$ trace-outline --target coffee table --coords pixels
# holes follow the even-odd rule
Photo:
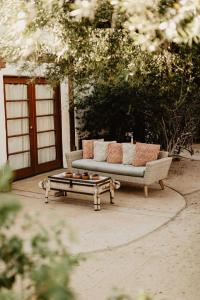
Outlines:
[[[115,188],[119,188],[121,184],[117,181],[114,181],[112,178],[99,176],[99,180],[93,180],[91,179],[87,180],[71,178],[65,178],[65,172],[59,174],[51,176],[48,176],[48,178],[42,182],[42,188],[45,189],[45,203],[48,203],[48,195],[50,190],[63,191],[64,196],[67,196],[67,192],[80,194],[91,195],[93,196],[94,210],[99,212],[101,208],[100,206],[101,202],[100,199],[100,195],[109,191],[110,195],[110,204],[114,204],[113,200],[114,198],[114,192]]]

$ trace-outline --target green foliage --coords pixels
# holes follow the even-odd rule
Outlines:
[[[70,300],[74,299],[74,294],[70,286],[70,275],[73,268],[79,262],[80,256],[72,255],[68,250],[67,245],[63,242],[62,237],[63,223],[53,227],[52,229],[46,229],[43,224],[29,217],[24,219],[22,226],[20,226],[20,235],[13,232],[18,223],[17,213],[20,211],[20,204],[15,200],[11,194],[5,193],[0,193],[0,300],[13,300],[17,299],[24,300],[32,299],[43,300]],[[1,184],[1,190],[6,191],[12,177],[11,170],[6,166],[1,172],[0,180]],[[24,238],[28,233],[29,239]],[[18,285],[17,292],[15,290]],[[31,231],[35,233],[30,234]],[[21,285],[21,291],[19,288]]]
[[[1,289],[0,292],[0,300],[16,300],[16,298],[12,291],[3,289]]]
[[[74,294],[70,287],[70,275],[73,268],[78,262],[78,258],[71,255],[61,241],[52,248],[51,242],[56,240],[54,234],[54,232],[50,239],[50,234],[44,231],[45,232],[33,235],[31,239],[30,249],[27,253],[25,242],[22,238],[16,235],[9,237],[4,233],[0,233],[0,260],[5,267],[0,273],[0,290],[6,291],[15,290],[16,283],[20,280],[23,286],[23,290],[20,292],[24,295],[22,299],[29,299],[30,295],[34,295],[34,299],[43,300],[51,299],[56,300],[68,299],[70,300],[74,299]]]
[[[86,85],[99,84],[114,84],[118,83],[122,80],[126,80],[132,70],[132,65],[135,64],[135,60],[138,54],[138,49],[131,42],[131,40],[128,34],[125,30],[117,29],[119,30],[106,29],[108,30],[97,30],[94,32],[90,41],[90,46],[85,53],[81,56],[81,65],[79,62],[74,64],[74,80],[76,84],[76,96],[79,97],[80,90]]]
[[[200,110],[199,97],[200,93],[199,82],[199,71],[200,51],[198,46],[191,50],[187,47],[179,47],[172,45],[170,51],[166,51],[156,54],[141,53],[135,48],[135,60],[132,64],[132,76],[125,77],[120,77],[118,72],[115,73],[115,68],[118,64],[113,61],[113,75],[116,79],[112,81],[101,81],[102,76],[97,68],[94,72],[94,85],[90,92],[77,101],[77,109],[80,114],[81,119],[79,129],[83,136],[95,137],[100,136],[105,136],[112,139],[120,141],[125,139],[126,132],[134,132],[134,136],[136,140],[156,143],[159,143],[172,154],[177,146],[177,142],[183,135],[189,133],[194,136],[199,126],[199,114]],[[124,70],[125,64],[122,67],[122,75]]]
[[[0,193],[2,192],[6,192],[10,191],[11,187],[11,183],[13,178],[13,173],[10,167],[8,166],[10,165],[5,165],[0,171]]]
[[[4,227],[9,228],[12,224],[14,217],[18,212],[20,209],[20,204],[16,201],[12,198],[14,197],[5,193],[6,192],[10,191],[11,187],[11,183],[13,178],[13,173],[11,169],[8,165],[5,165],[0,171],[0,231],[2,227]]]
[[[109,86],[110,85],[99,85],[94,87],[93,93],[77,104],[77,108],[81,115],[81,121],[82,125],[81,130],[81,134],[85,136],[89,135],[89,137],[98,137],[103,136],[108,139],[112,139],[123,140],[127,132],[133,130],[134,122],[134,117],[132,114],[132,103],[133,97],[131,88],[126,82],[122,82],[122,84]]]
[[[115,289],[113,295],[107,299],[110,300],[135,300],[133,299],[138,300],[149,300],[153,299],[151,298],[143,291],[141,291],[138,295],[138,297],[134,298],[133,298],[130,296],[122,292],[121,292],[117,289]]]
[[[177,1],[178,0],[161,0],[159,6],[159,11],[161,15],[163,15],[168,11],[166,10],[170,7],[173,7],[175,3],[176,5]]]
[[[133,299],[129,296],[125,294],[118,294],[120,295],[113,296],[107,299],[110,300],[131,300]]]
[[[0,222],[0,230],[2,226],[10,227],[12,224],[14,218],[12,217],[17,214],[20,209],[20,205],[17,201],[13,200],[11,196],[0,193],[0,217],[1,215]]]
[[[91,25],[95,28],[111,28],[112,21],[113,7],[110,3],[110,1],[108,0],[102,0],[100,5],[97,8],[94,19]]]

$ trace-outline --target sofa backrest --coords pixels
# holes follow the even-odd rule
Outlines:
[[[165,151],[160,151],[158,155],[158,159],[165,158],[169,156],[169,152]],[[82,159],[83,151],[83,150],[79,150],[81,157]]]

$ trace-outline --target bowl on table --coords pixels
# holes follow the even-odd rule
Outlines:
[[[89,174],[86,172],[85,171],[82,175],[82,179],[85,180],[89,180],[90,178]]]
[[[76,179],[81,179],[82,177],[83,176],[79,173],[75,173],[74,175],[73,173],[73,178]]]
[[[72,178],[73,177],[73,173],[71,172],[65,172],[65,178]]]
[[[91,177],[92,180],[99,180],[100,178],[98,174],[93,174]]]

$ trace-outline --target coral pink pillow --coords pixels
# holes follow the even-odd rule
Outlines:
[[[96,140],[82,140],[83,156],[84,159],[92,159],[94,156],[94,141],[104,141],[104,139],[98,139]]]
[[[122,149],[122,145],[119,143],[111,143],[108,145],[108,149],[107,162],[110,163],[122,163],[123,153]]]
[[[137,143],[136,142],[135,153],[135,157],[133,163],[134,166],[145,166],[147,162],[155,160],[159,157],[158,156],[160,149],[160,145],[153,144]]]
[[[93,158],[93,151],[94,141],[92,140],[84,140],[82,141],[83,153],[83,158],[85,159],[89,159]]]

